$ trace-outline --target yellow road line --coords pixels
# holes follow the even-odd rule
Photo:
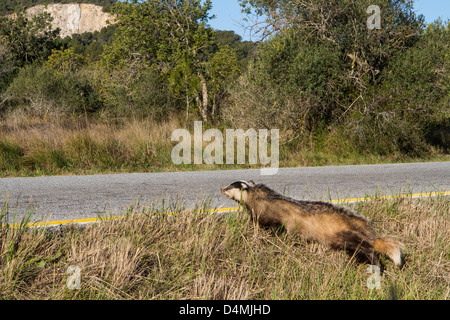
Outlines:
[[[353,198],[338,200],[331,200],[332,203],[347,203],[356,202],[369,201],[377,199],[381,199],[385,200],[387,199],[404,198],[411,197],[409,198],[430,197],[442,195],[450,195],[450,191],[446,191],[444,192],[434,192],[424,193],[410,194],[406,194],[387,196],[366,197],[358,198]]]
[[[446,191],[442,192],[432,192],[426,193],[408,194],[404,194],[389,196],[364,197],[358,198],[354,198],[331,200],[332,203],[351,203],[356,202],[369,201],[377,199],[384,199],[407,198],[432,197],[442,195],[446,196],[450,195],[450,191]],[[126,216],[115,216],[111,217],[93,218],[81,219],[65,220],[45,222],[35,222],[26,224],[29,227],[34,227],[49,226],[69,224],[73,224],[92,223],[102,221],[111,220],[115,220],[124,218]],[[225,212],[234,212],[243,208],[241,207],[233,207],[231,208],[222,208],[216,209],[202,210],[202,213]],[[174,215],[179,214],[176,212],[170,212],[165,215]],[[16,224],[9,227],[17,227],[21,224]]]

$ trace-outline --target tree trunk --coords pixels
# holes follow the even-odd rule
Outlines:
[[[204,77],[199,71],[198,74],[198,75],[200,79],[202,88],[202,103],[200,104],[199,105],[201,113],[202,118],[204,122],[207,122],[208,99],[208,92],[206,79]]]
[[[186,120],[188,120],[189,116],[189,100],[188,89],[186,89]]]
[[[211,119],[214,120],[216,111],[216,94],[214,94],[212,100],[213,98],[211,115]]]

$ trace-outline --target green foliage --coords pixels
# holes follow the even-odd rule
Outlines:
[[[233,31],[227,31],[215,30],[215,44],[213,52],[215,52],[219,47],[223,47],[228,46],[235,51],[237,62],[242,71],[246,69],[251,57],[253,57],[257,47],[257,43],[249,41],[242,41],[242,37],[238,35]]]
[[[238,65],[236,52],[228,46],[223,47],[219,47],[218,51],[214,54],[206,64],[206,67],[208,79],[208,86],[210,94],[212,97],[212,104],[211,117],[215,118],[216,112],[220,107],[219,103],[224,100],[224,97],[227,93],[226,87],[228,83],[237,77],[240,72]]]
[[[15,19],[1,18],[1,22],[0,35],[1,43],[8,51],[10,55],[10,59],[16,61],[19,67],[24,65],[37,59],[44,58],[48,56],[55,45],[54,41],[58,35],[58,31],[51,31],[50,26],[51,18],[49,14],[45,13],[34,16],[29,20],[24,13],[20,13]]]
[[[170,91],[163,78],[158,71],[152,68],[148,68],[147,70],[143,71],[141,75],[135,83],[131,92],[128,97],[130,101],[133,105],[137,115],[141,117],[150,117],[158,121],[166,120],[168,115],[176,115],[178,106],[174,103],[175,99],[171,96]]]
[[[122,69],[98,74],[96,83],[99,87],[104,103],[108,106],[102,111],[115,117],[127,117],[131,116],[141,118],[151,118],[159,121],[166,120],[169,115],[177,113],[179,107],[176,103],[176,99],[172,95],[164,78],[158,71],[151,67],[143,69],[137,64],[130,63],[130,65]],[[132,73],[133,77],[125,78]]]
[[[308,46],[325,46],[340,55],[340,72],[337,76],[349,81],[360,92],[365,90],[369,84],[375,82],[391,57],[411,46],[417,41],[419,32],[423,26],[423,16],[416,17],[413,10],[411,1],[405,0],[386,0],[378,3],[382,11],[383,22],[381,30],[369,30],[366,25],[367,14],[366,10],[371,4],[371,0],[351,1],[353,0],[339,1],[318,0],[298,1],[286,1],[247,0],[241,1],[244,6],[252,5],[257,12],[268,14],[268,29],[266,36],[277,35],[296,45],[291,50]],[[293,62],[288,59],[293,56],[289,54],[286,58],[280,57],[281,62],[287,65]]]
[[[60,70],[54,71],[47,65],[41,65],[35,63],[21,69],[5,93],[9,100],[9,104],[11,108],[19,106],[27,110],[30,114],[34,114],[40,116],[50,113],[79,113],[92,112],[98,109],[101,105],[98,95],[90,83],[88,79],[80,74],[68,73],[68,69],[64,74]]]
[[[24,155],[20,147],[14,144],[7,141],[0,141],[0,168],[5,171],[11,171],[20,170],[20,166],[17,160],[23,157]]]
[[[223,117],[237,127],[254,127],[277,128],[281,131],[282,143],[298,138],[308,132],[312,132],[314,128],[330,121],[334,116],[336,102],[343,98],[348,90],[349,84],[339,77],[342,65],[339,53],[328,43],[317,43],[306,46],[301,39],[291,36],[284,36],[278,35],[260,45],[254,63],[250,64],[248,72],[244,73],[231,91],[231,101],[222,112]]]
[[[2,63],[0,69],[1,78],[0,85],[0,92],[4,90],[7,84],[12,80],[12,76],[16,73],[18,69],[36,60],[42,60],[49,56],[52,50],[56,45],[56,41],[59,31],[51,31],[50,26],[51,18],[49,14],[45,13],[37,15],[28,19],[23,12],[18,14],[15,19],[11,19],[4,17],[0,17],[0,60]]]
[[[415,44],[424,25],[422,16],[416,17],[411,0],[386,0],[378,2],[382,15],[382,30],[368,30],[366,23],[368,16],[366,10],[373,3],[369,0],[353,1],[354,0],[336,1],[321,0],[291,1],[242,0],[241,4],[248,10],[254,9],[259,14],[265,13],[268,17],[265,36],[279,42],[277,37],[282,37],[283,41],[289,42],[289,49],[295,51],[310,46],[325,48],[339,56],[339,61],[334,60],[331,68],[324,66],[331,73],[342,82],[348,82],[352,87],[353,99],[366,90],[370,85],[375,83],[391,58]],[[291,66],[293,55],[288,53],[286,57],[280,55],[280,63],[286,66]],[[341,102],[343,112],[353,100]],[[316,72],[311,78],[318,76]],[[280,67],[275,64],[275,69]]]
[[[353,1],[337,1],[319,0],[293,1],[241,0],[245,11],[267,16],[266,27],[261,29],[266,40],[259,48],[256,59],[232,91],[230,103],[223,112],[224,118],[239,127],[265,126],[278,127],[285,135],[285,142],[298,138],[316,139],[318,132],[323,138],[335,133],[353,142],[356,149],[382,154],[397,152],[420,155],[429,150],[424,139],[427,129],[431,124],[444,121],[449,115],[448,86],[448,26],[431,26],[424,32],[423,16],[415,16],[412,0],[387,0],[379,2],[382,18],[381,29],[368,30],[366,21],[369,16],[365,10],[373,3],[369,0]]]
[[[398,133],[391,137],[394,137],[394,144],[399,146],[403,152],[425,150],[425,137],[434,127],[445,124],[450,118],[450,71],[450,57],[449,52],[450,34],[449,23],[445,25],[439,20],[428,25],[415,45],[409,49],[400,53],[391,61],[387,72],[383,72],[381,84],[376,89],[375,111],[387,118],[386,123],[390,123],[390,130]],[[423,147],[417,149],[417,145]],[[387,130],[383,127],[382,131]]]
[[[211,17],[207,14],[211,7],[211,1],[182,1],[174,2],[163,0],[155,0],[141,1],[130,0],[116,5],[113,11],[118,17],[118,25],[113,44],[106,49],[102,59],[103,65],[108,72],[112,73],[131,64],[137,66],[134,78],[138,78],[140,70],[144,70],[149,67],[160,73],[172,97],[176,99],[178,106],[185,104],[187,115],[193,104],[206,122],[209,113],[214,114],[208,105],[210,101],[215,99],[218,85],[226,76],[227,71],[217,71],[218,66],[230,67],[230,63],[236,63],[236,57],[232,54],[226,63],[218,63],[218,59],[224,61],[225,56],[208,63],[212,55],[211,50],[214,39],[214,31],[205,25]],[[126,74],[122,85],[128,87]],[[233,73],[236,68],[231,68],[229,73]],[[211,99],[209,90],[213,90]]]
[[[106,45],[111,45],[113,36],[116,28],[115,24],[103,28],[99,31],[91,32],[86,32],[82,34],[74,34],[70,37],[66,37],[62,42],[62,46],[66,48],[72,48],[75,53],[83,56],[90,62],[95,62],[99,61],[102,54],[103,50]]]
[[[448,45],[450,38],[448,23],[444,26],[441,21],[436,21],[428,26],[420,35],[418,41],[411,47],[400,52],[389,60],[386,67],[380,74],[378,82],[368,87],[365,93],[359,96],[347,114],[346,124],[351,126],[351,130],[347,130],[347,136],[356,143],[356,148],[363,148],[369,146],[380,154],[389,154],[397,151],[416,156],[422,156],[429,151],[426,138],[432,134],[435,128],[445,124],[450,118],[449,64]]]
[[[417,106],[423,109],[428,109],[428,112],[433,113],[438,110],[429,109],[436,105],[449,106],[450,100],[450,56],[449,52],[450,34],[450,24],[438,20],[433,23],[429,24],[416,44],[408,50],[403,52],[393,59],[390,68],[391,72],[385,75],[385,82],[390,86],[394,87],[395,99],[397,103],[401,98],[406,105],[415,102]],[[448,109],[441,109],[442,112],[446,112],[448,118],[450,110]]]
[[[48,58],[46,65],[49,69],[53,70],[57,75],[61,75],[73,73],[78,72],[82,66],[86,63],[85,58],[81,55],[75,53],[73,48],[63,50],[59,50],[53,49],[52,54]]]

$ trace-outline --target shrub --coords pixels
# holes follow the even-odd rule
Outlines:
[[[340,64],[339,53],[334,52],[330,46],[317,44],[310,47],[305,47],[295,38],[276,37],[260,46],[256,62],[250,66],[248,72],[242,75],[235,85],[231,88],[230,97],[222,112],[222,117],[227,121],[238,127],[278,128],[283,136],[281,138],[282,143],[299,137],[320,127],[329,122],[333,114],[338,107],[337,102],[345,95],[345,84],[337,77]]]
[[[429,146],[426,140],[427,136],[432,137],[437,128],[445,128],[445,123],[450,120],[450,98],[449,75],[450,57],[448,53],[448,44],[450,40],[449,28],[438,20],[427,27],[413,47],[399,53],[389,61],[387,68],[381,73],[379,81],[368,88],[364,95],[357,100],[347,114],[344,121],[348,135],[359,147],[372,149],[379,153],[385,154],[397,151],[414,156],[420,156],[429,151]]]
[[[101,107],[101,102],[97,93],[87,78],[76,74],[65,74],[61,75],[47,67],[37,64],[32,64],[21,69],[5,94],[10,101],[10,106],[24,108],[32,114],[41,116],[50,113],[76,113],[91,112],[95,111]]]

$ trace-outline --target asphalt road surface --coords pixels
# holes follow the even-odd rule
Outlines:
[[[377,194],[388,195],[411,192],[418,193],[450,191],[450,162],[432,163],[344,166],[289,168],[281,169],[273,176],[261,176],[259,170],[239,170],[188,172],[124,174],[80,176],[66,176],[23,178],[0,178],[0,210],[4,205],[6,197],[9,197],[8,206],[11,218],[15,213],[17,221],[27,210],[35,212],[32,221],[56,221],[74,219],[96,218],[98,215],[123,214],[125,209],[138,200],[141,206],[157,202],[161,206],[172,206],[176,203],[192,208],[206,198],[210,200],[212,208],[235,207],[237,204],[220,194],[220,188],[237,180],[252,180],[258,183],[262,183],[279,192],[297,199],[317,200],[340,199],[369,196]]]

